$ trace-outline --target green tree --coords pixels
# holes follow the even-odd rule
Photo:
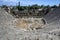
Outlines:
[[[31,6],[33,10],[34,9],[39,9],[39,5],[35,4]]]
[[[2,5],[2,8],[6,8],[7,6],[6,5]]]
[[[44,6],[45,5],[41,5],[40,8],[43,8]]]
[[[60,8],[60,3],[59,6]]]
[[[19,11],[23,11],[24,9],[24,7],[22,6],[17,6],[17,8]]]
[[[56,7],[58,6],[54,5],[50,8],[58,8]]]

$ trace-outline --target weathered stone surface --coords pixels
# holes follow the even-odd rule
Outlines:
[[[50,23],[55,22],[60,20],[60,8],[55,8],[55,9],[48,13],[44,18],[47,22],[48,23]]]
[[[16,21],[15,22],[16,28],[22,28],[28,30],[32,30],[44,28],[42,27],[44,24],[42,20],[41,22],[42,18],[20,18]]]

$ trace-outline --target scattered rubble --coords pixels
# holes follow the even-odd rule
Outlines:
[[[42,18],[20,18],[16,21],[15,22],[16,28],[22,28],[28,30],[40,29],[44,27],[41,27],[46,23],[42,23],[45,21],[42,21]]]

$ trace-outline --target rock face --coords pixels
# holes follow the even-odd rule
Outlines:
[[[11,23],[13,22],[11,21],[15,19],[11,16],[11,15],[6,12],[4,12],[6,11],[0,8],[0,40],[6,40],[5,34],[6,36],[7,32],[7,28],[11,26],[9,25],[13,26]]]
[[[60,17],[59,14],[60,14],[60,8],[57,8],[51,12],[49,13],[44,18],[48,24],[44,26],[45,28],[42,29],[39,29],[39,30],[33,30],[33,31],[23,31],[22,29],[17,29],[15,27],[14,21],[16,21],[16,19],[14,17],[7,13],[7,12],[4,11],[3,9],[0,8],[0,40],[60,40],[60,21],[59,21],[60,20]],[[22,22],[20,26],[23,26],[22,24],[23,22],[21,21]],[[24,23],[24,26],[26,21]],[[36,21],[36,20],[35,21]],[[29,21],[30,22],[30,21]],[[27,24],[27,23],[26,24]],[[46,27],[45,26],[46,26]]]
[[[57,8],[47,14],[44,18],[47,22],[48,24],[54,22],[59,21],[60,19],[60,8]]]
[[[55,9],[46,15],[44,18],[47,23],[46,27],[47,25],[47,29],[45,30],[49,30],[56,29],[60,28],[59,24],[60,26],[60,8],[57,8]]]
[[[52,34],[50,36],[52,36],[53,40],[59,40],[59,36],[56,36],[60,34],[60,8],[57,8],[55,9],[49,13],[44,18],[47,23],[47,25],[45,25],[46,26],[46,28],[44,28],[44,30],[45,32],[49,32],[49,34]],[[53,38],[56,38],[56,39]],[[53,35],[53,36],[52,35]],[[51,40],[52,40],[52,39]]]

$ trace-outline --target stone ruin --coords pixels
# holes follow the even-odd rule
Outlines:
[[[30,23],[29,24],[33,22],[37,23],[39,25],[39,21],[41,20],[38,18],[38,19],[34,20],[34,18],[27,19],[26,18],[24,19],[24,18],[20,19],[19,20],[14,18],[14,17],[9,14],[5,11],[6,10],[0,9],[0,40],[60,40],[60,8],[56,8],[56,9],[50,12],[45,17],[44,16],[42,20],[44,22],[45,25],[43,26],[44,28],[43,29],[33,30],[32,31],[24,31],[25,29],[23,30],[23,29],[21,29],[19,27],[18,28],[16,28],[16,25],[14,24],[16,22],[16,20],[18,20],[18,22],[17,23],[18,24],[18,22],[19,22],[19,25],[18,26],[23,26],[24,25],[24,26],[26,26],[26,24]],[[21,20],[21,23],[19,22],[19,20]],[[33,23],[35,27],[36,24]],[[23,22],[22,19],[24,20]],[[24,23],[23,25],[21,24]],[[26,20],[28,20],[28,22]],[[45,22],[47,23],[45,24]],[[39,21],[36,20],[39,20]],[[29,22],[32,21],[32,22]],[[37,21],[37,22],[34,21]],[[45,19],[43,20],[43,19]],[[31,20],[29,21],[29,20]],[[46,20],[44,21],[44,20]],[[26,22],[26,23],[25,23]],[[38,22],[38,23],[37,22]]]

